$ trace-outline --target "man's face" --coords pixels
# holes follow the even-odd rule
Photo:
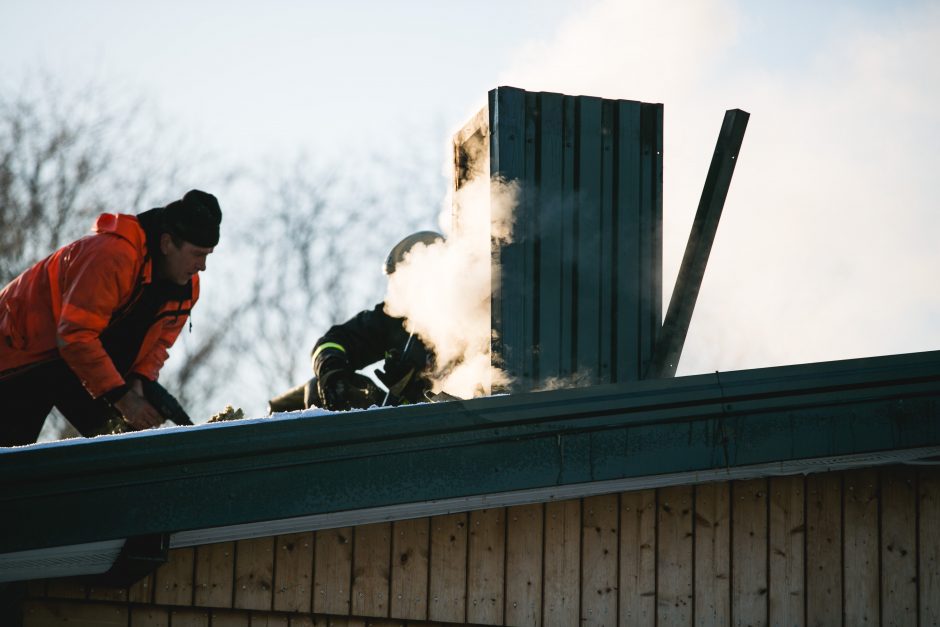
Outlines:
[[[163,256],[162,263],[158,273],[160,277],[180,285],[185,285],[195,274],[206,269],[206,257],[213,252],[214,248],[199,247],[186,241],[181,241],[181,246],[177,247],[169,233],[162,233],[160,243]]]

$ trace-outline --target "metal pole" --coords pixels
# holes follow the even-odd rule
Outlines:
[[[710,252],[715,238],[718,224],[742,143],[750,113],[737,109],[726,111],[685,252],[663,326],[646,378],[661,378],[674,377],[682,351]]]

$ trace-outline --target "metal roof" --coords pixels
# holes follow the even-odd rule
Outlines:
[[[567,498],[641,487],[862,465],[940,454],[940,351],[722,373],[406,407],[164,430],[0,451],[0,560],[16,558],[19,552],[56,547],[70,547],[156,533],[171,534],[171,546],[457,511],[482,507]]]

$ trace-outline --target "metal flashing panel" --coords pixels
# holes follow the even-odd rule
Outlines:
[[[568,378],[584,384],[636,381],[646,372],[661,324],[663,105],[527,91],[506,86],[490,91],[486,119],[479,115],[455,136],[458,187],[475,173],[486,172],[492,180],[511,181],[520,185],[511,243],[502,245],[494,240],[492,310],[493,358],[514,380],[510,391],[529,391]],[[489,167],[471,163],[482,149]]]
[[[802,460],[790,460],[752,466],[717,468],[709,470],[627,478],[604,481],[556,486],[511,492],[477,495],[439,501],[420,502],[358,510],[353,510],[271,521],[179,532],[170,536],[170,548],[177,548],[222,542],[409,519],[512,506],[561,501],[629,491],[677,486],[687,486],[711,482],[816,473],[899,464],[916,465],[927,459],[939,464],[940,446]]]
[[[724,373],[402,407],[284,419],[226,423],[0,451],[0,553],[88,543],[153,533],[176,533],[396,506],[406,509],[417,504],[513,493],[547,494],[571,485],[590,492],[592,485],[685,473],[707,473],[801,461],[830,460],[940,446],[940,352],[922,353]]]

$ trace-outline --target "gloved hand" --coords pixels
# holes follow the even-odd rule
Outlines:
[[[317,378],[317,386],[320,399],[324,408],[334,411],[354,409],[364,409],[380,402],[378,388],[369,378],[347,369],[339,369],[329,371]]]

